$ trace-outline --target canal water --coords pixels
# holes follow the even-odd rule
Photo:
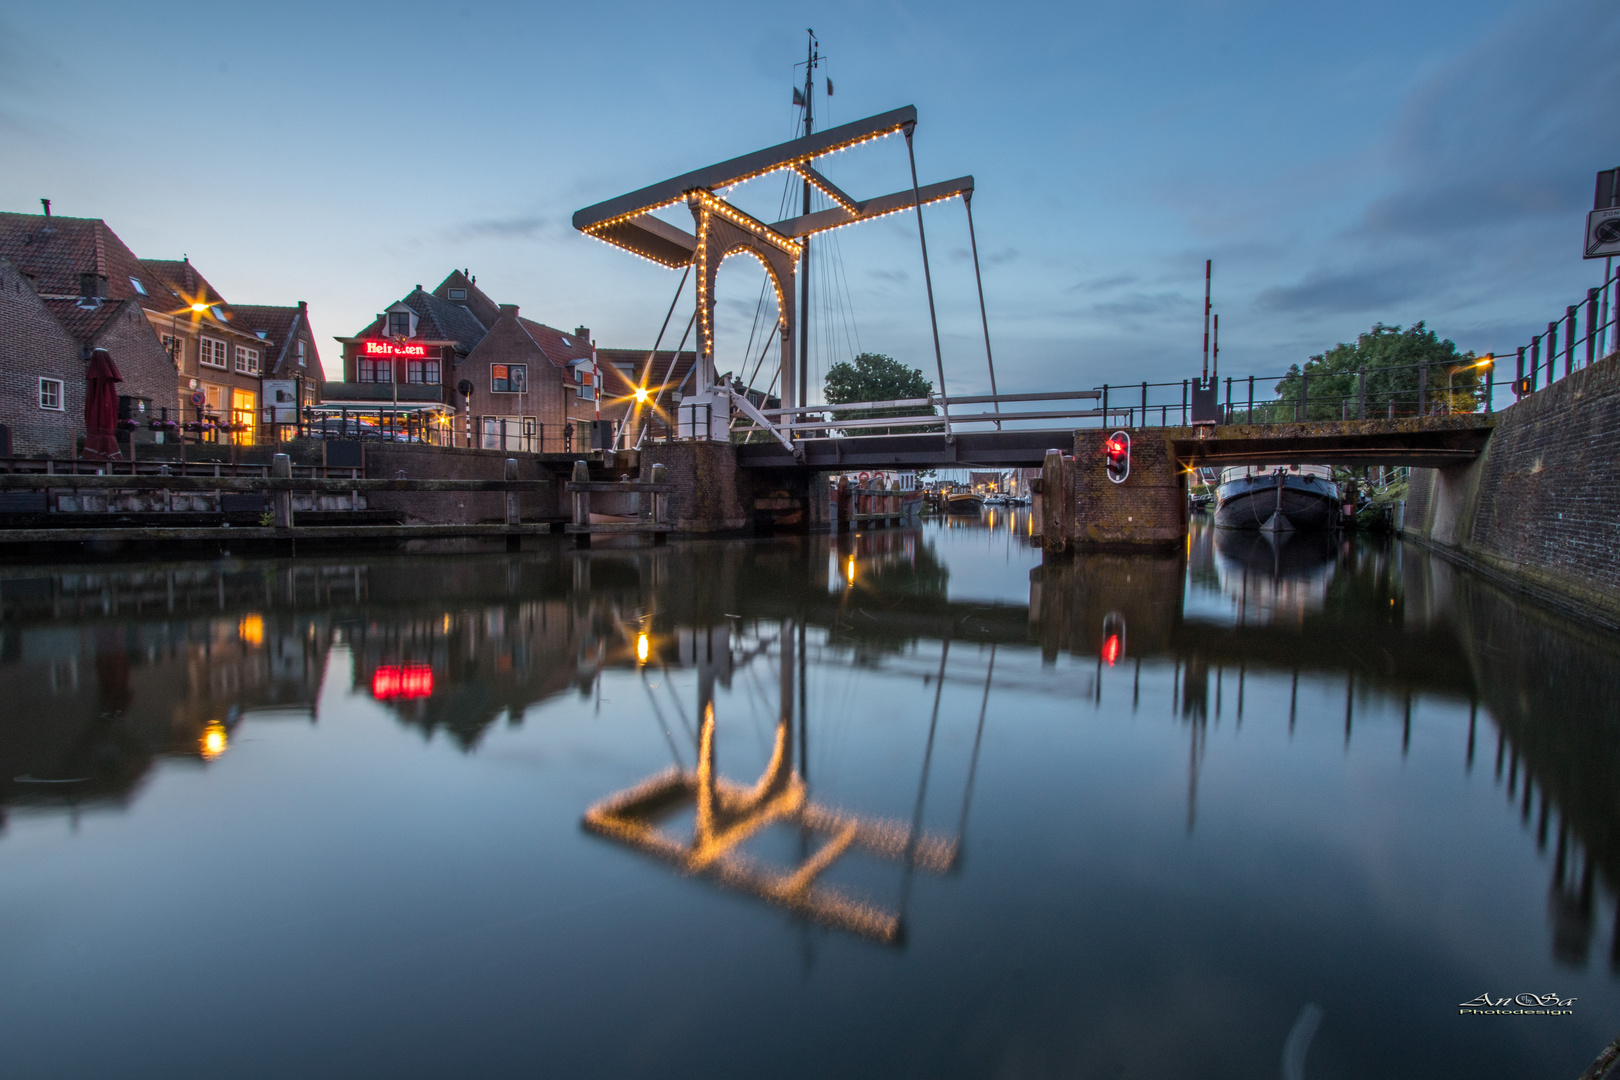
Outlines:
[[[905,531],[616,549],[0,567],[0,1073],[8,1077],[1259,1077],[1310,1078],[1575,1077],[1620,1029],[1615,889],[1620,871],[1620,647],[1584,632],[1399,543],[1300,535],[1283,542],[1196,526],[1185,551],[1155,556],[1090,555],[1042,568],[1025,511],[1003,509]]]

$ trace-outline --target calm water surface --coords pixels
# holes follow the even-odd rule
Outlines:
[[[1184,553],[1157,557],[1091,556],[1042,569],[1021,511],[907,531],[612,550],[0,568],[0,1073],[8,1077],[1309,1077],[1574,1077],[1620,1028],[1615,889],[1620,868],[1620,650],[1400,545],[1196,531]],[[1531,993],[1574,999],[1570,1015],[1459,1015],[1459,1003]]]

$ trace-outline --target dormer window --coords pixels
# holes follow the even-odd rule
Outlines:
[[[389,316],[389,335],[397,337],[411,337],[411,311],[390,311]]]
[[[452,288],[448,290],[448,299],[455,301],[465,301],[467,298],[467,290],[463,288]]]

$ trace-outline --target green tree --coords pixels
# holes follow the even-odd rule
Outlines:
[[[919,369],[908,368],[888,355],[863,352],[854,357],[853,362],[837,362],[827,372],[824,388],[825,401],[832,404],[927,398],[932,392],[932,384]],[[930,405],[854,411],[839,413],[838,418],[855,420],[885,417],[934,415]],[[874,428],[846,429],[849,435],[872,434],[893,430],[910,432],[938,430],[934,425],[892,429]]]
[[[1408,328],[1378,323],[1353,344],[1341,343],[1301,365],[1293,365],[1275,388],[1279,401],[1265,407],[1268,417],[1256,406],[1256,419],[1287,420],[1298,416],[1301,399],[1307,400],[1307,419],[1340,419],[1346,402],[1350,418],[1358,416],[1360,372],[1366,371],[1366,408],[1368,419],[1386,417],[1392,401],[1397,416],[1418,413],[1420,365],[1427,364],[1428,405],[1456,412],[1473,412],[1480,400],[1481,372],[1490,369],[1473,366],[1475,354],[1460,352],[1452,341],[1441,339],[1421,321]],[[1447,400],[1448,375],[1452,394]]]

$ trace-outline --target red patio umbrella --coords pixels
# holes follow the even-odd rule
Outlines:
[[[85,420],[86,427],[85,458],[110,460],[122,457],[115,437],[118,418],[118,398],[116,384],[122,381],[121,374],[107,349],[97,348],[92,351],[86,370]]]

